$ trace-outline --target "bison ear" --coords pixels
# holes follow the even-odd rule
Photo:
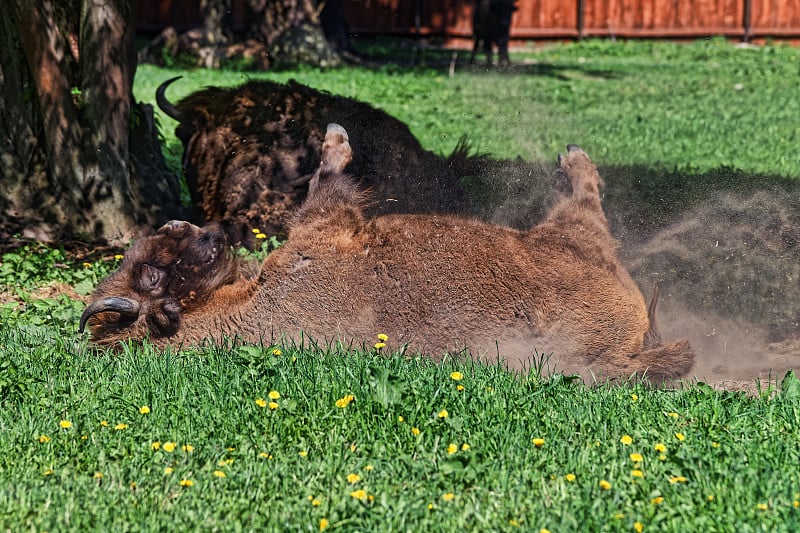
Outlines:
[[[166,272],[162,269],[150,265],[145,263],[141,267],[138,283],[139,288],[144,291],[151,291],[161,286],[166,276]]]

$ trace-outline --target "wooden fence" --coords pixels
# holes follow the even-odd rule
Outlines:
[[[800,39],[800,0],[518,0],[510,36],[515,40],[576,39],[589,36],[648,38],[692,38],[715,35],[748,40],[772,37],[790,39]],[[448,39],[464,39],[471,35],[474,0],[344,0],[345,18],[353,34],[384,34],[433,36]],[[137,0],[138,30],[157,31],[169,24],[182,28],[200,25],[200,13],[197,0]],[[247,16],[243,0],[232,0],[234,27],[243,27]]]

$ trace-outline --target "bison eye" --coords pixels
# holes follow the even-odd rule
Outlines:
[[[148,264],[143,264],[141,268],[138,284],[139,288],[143,291],[149,292],[161,286],[166,276],[166,272],[160,268],[154,267]]]

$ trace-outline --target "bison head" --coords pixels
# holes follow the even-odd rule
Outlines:
[[[215,225],[202,228],[183,221],[171,221],[160,228],[156,235],[140,239],[128,250],[119,270],[101,282],[94,294],[92,301],[81,316],[79,328],[82,332],[89,321],[94,337],[109,343],[138,333],[142,336],[167,337],[174,335],[179,328],[182,314],[202,304],[214,290],[235,280],[237,262],[231,251],[224,233]]]

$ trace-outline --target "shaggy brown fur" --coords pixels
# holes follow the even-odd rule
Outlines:
[[[201,292],[203,304],[183,307],[176,333],[165,335],[150,325],[145,316],[122,320],[107,317],[109,309],[91,303],[81,321],[91,320],[93,340],[105,345],[129,338],[140,339],[149,334],[158,345],[193,343],[235,335],[249,342],[272,342],[282,338],[298,340],[301,333],[319,342],[336,341],[370,343],[380,331],[389,335],[390,348],[406,348],[435,356],[467,347],[476,358],[488,361],[500,356],[510,368],[524,370],[536,364],[536,354],[552,354],[548,369],[604,378],[640,374],[658,381],[686,376],[695,358],[687,340],[661,346],[652,307],[649,314],[642,295],[617,257],[617,244],[609,232],[598,191],[602,182],[590,158],[578,147],[570,145],[566,157],[559,157],[561,171],[570,179],[572,192],[556,205],[544,223],[522,232],[473,220],[445,216],[389,215],[366,220],[362,211],[366,199],[363,190],[341,172],[351,152],[344,129],[333,125],[328,131],[321,168],[312,180],[311,193],[292,223],[288,242],[264,261],[256,278],[241,274],[242,266],[218,253],[208,264],[201,240],[215,240],[220,230],[191,228],[176,239],[153,244],[146,239],[134,245],[132,257],[95,293],[95,302],[135,294],[125,285],[137,279],[126,272],[164,245],[183,248],[178,257],[179,264],[200,262],[217,277],[198,276],[192,285]],[[128,306],[141,308],[146,295]],[[175,300],[170,284],[167,295]]]
[[[321,124],[336,123],[352,125],[351,140],[356,152],[350,170],[362,186],[372,189],[374,201],[367,210],[369,214],[404,213],[468,213],[468,199],[459,182],[465,171],[455,167],[455,162],[469,164],[462,150],[456,152],[456,158],[445,159],[425,150],[402,122],[367,104],[351,99],[321,92],[293,81],[283,84],[267,81],[251,81],[237,88],[210,87],[192,94],[173,106],[165,98],[164,91],[170,79],[159,88],[157,101],[163,110],[181,122],[175,133],[184,145],[183,168],[194,202],[202,209],[204,220],[221,222],[232,243],[253,244],[251,228],[256,227],[269,234],[285,234],[292,213],[306,196],[309,179],[317,167],[325,131]]]

